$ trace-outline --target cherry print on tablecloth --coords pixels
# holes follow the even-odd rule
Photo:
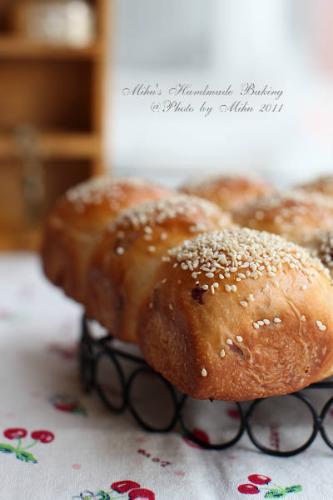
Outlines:
[[[51,431],[45,430],[33,430],[30,435],[32,441],[25,442],[21,441],[26,438],[28,434],[27,428],[8,428],[3,431],[4,437],[11,441],[15,441],[15,445],[4,443],[0,443],[0,452],[4,454],[15,454],[16,458],[21,461],[34,464],[38,463],[38,461],[34,455],[28,450],[35,446],[37,443],[48,444],[53,441],[55,436]]]
[[[198,428],[194,428],[192,432],[193,435],[201,441],[205,443],[210,444],[210,440],[208,434],[203,430]],[[185,435],[183,437],[183,441],[188,445],[193,448],[205,449],[198,444],[191,440],[191,438]]]
[[[150,489],[141,486],[138,482],[130,480],[121,480],[113,482],[110,486],[111,490],[101,490],[94,492],[89,490],[85,490],[78,495],[72,497],[72,500],[116,500],[121,497],[124,500],[155,500],[155,493]]]
[[[261,493],[265,493],[263,497],[269,499],[278,498],[286,497],[285,496],[290,493],[297,493],[302,491],[301,485],[294,485],[286,487],[283,487],[274,483],[272,483],[272,479],[270,477],[260,474],[250,474],[247,479],[251,482],[238,485],[238,491],[242,494],[253,495]]]
[[[61,412],[69,413],[83,416],[87,416],[87,412],[85,408],[81,402],[76,398],[72,396],[64,394],[56,394],[50,398],[50,402],[55,409]]]

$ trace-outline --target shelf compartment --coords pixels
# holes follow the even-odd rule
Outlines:
[[[5,60],[10,59],[63,59],[86,59],[95,58],[100,52],[100,47],[98,43],[87,46],[78,47],[67,45],[59,45],[42,42],[27,40],[26,39],[12,36],[0,36],[0,58]]]
[[[74,159],[77,158],[94,158],[98,157],[100,150],[100,140],[99,136],[93,134],[77,133],[42,133],[38,135],[37,132],[36,147],[37,154],[42,158]],[[15,139],[14,134],[0,133],[0,157],[15,157],[19,156],[20,152],[17,142]]]
[[[0,60],[0,130],[10,132],[19,125],[28,124],[42,130],[58,130],[78,132],[88,132],[92,130],[93,115],[92,106],[93,97],[92,66],[92,61],[75,61],[43,60],[31,61],[23,60],[18,63],[14,60]]]

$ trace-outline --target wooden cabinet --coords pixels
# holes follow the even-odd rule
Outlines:
[[[15,29],[11,19],[26,0],[8,1],[4,0],[0,4],[0,249],[37,248],[41,223],[56,198],[72,185],[91,176],[103,172],[103,121],[107,24],[111,0],[90,0],[96,22],[96,33],[92,42],[87,45],[76,46],[29,39]],[[35,184],[39,186],[39,199],[34,195]]]

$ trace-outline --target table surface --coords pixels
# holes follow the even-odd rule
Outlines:
[[[0,258],[0,336],[2,359],[0,366],[1,395],[0,416],[0,461],[1,465],[0,499],[46,500],[83,498],[105,500],[121,499],[198,500],[245,498],[240,485],[247,484],[248,498],[268,498],[285,497],[296,500],[331,499],[333,482],[331,471],[333,454],[319,437],[304,454],[289,459],[266,456],[255,450],[245,435],[237,446],[221,452],[207,451],[189,444],[179,430],[168,434],[149,434],[140,429],[129,413],[118,415],[111,414],[95,394],[84,394],[80,388],[76,353],[81,309],[46,282],[42,275],[37,257],[27,254],[3,254]],[[295,414],[290,421],[288,440],[299,433],[303,424]],[[208,440],[212,438],[205,426],[208,420],[203,412],[198,412],[199,422],[195,425]],[[270,437],[279,447],[279,440],[287,439],[279,435],[279,426],[270,427]],[[237,419],[237,414],[230,403],[223,403],[231,422]],[[158,408],[160,403],[153,397],[151,402]],[[131,486],[134,491],[127,491]]]

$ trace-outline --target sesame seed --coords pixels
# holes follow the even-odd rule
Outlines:
[[[303,291],[307,289],[309,287],[307,285],[303,285],[301,288]]]
[[[260,327],[258,323],[257,322],[253,322],[253,326],[255,329],[259,329]]]
[[[245,308],[248,307],[248,302],[246,301],[242,301],[244,300],[240,301],[240,305]]]
[[[319,330],[321,331],[325,331],[327,329],[326,325],[321,322],[322,321],[316,320],[316,324]]]
[[[219,354],[221,358],[224,358],[226,354],[225,350],[223,349],[222,348]]]
[[[172,311],[174,309],[172,304],[170,302],[169,307],[169,309]]]
[[[274,317],[273,322],[277,324],[282,322],[282,320],[278,317]]]
[[[154,253],[156,251],[156,247],[152,245],[148,246],[148,251],[152,253]]]
[[[263,321],[265,325],[269,325],[270,324],[270,320],[266,319],[263,320]]]
[[[253,294],[249,294],[248,299],[250,301],[254,301],[255,299],[254,295]]]
[[[167,282],[167,278],[165,278],[160,282],[163,284],[165,284]]]
[[[207,273],[206,272],[206,277],[210,278],[214,278],[214,274],[211,272]]]
[[[303,315],[301,315],[300,320],[304,322],[306,321],[306,317]]]
[[[260,320],[258,321],[257,322],[259,326],[264,326],[265,322],[264,324],[264,321]]]
[[[206,369],[204,368],[202,368],[201,371],[201,376],[203,377],[207,377],[208,373]]]
[[[232,345],[233,343],[232,339],[228,338],[226,341],[226,342],[228,345]]]
[[[123,247],[117,247],[116,249],[116,253],[119,255],[123,255],[125,251]]]
[[[243,337],[241,336],[236,336],[236,340],[241,343],[242,341],[243,343]]]

